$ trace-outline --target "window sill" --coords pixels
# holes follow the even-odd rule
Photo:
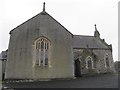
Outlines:
[[[43,66],[41,65],[42,66],[36,65],[33,67],[38,68],[48,68],[48,65]]]

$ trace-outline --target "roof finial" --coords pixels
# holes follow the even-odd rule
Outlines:
[[[98,30],[97,31],[96,23],[95,25],[95,29],[94,36],[96,37],[100,37],[100,34]]]
[[[95,29],[97,32],[97,27],[95,23]]]
[[[45,11],[45,1],[43,4],[43,11]]]

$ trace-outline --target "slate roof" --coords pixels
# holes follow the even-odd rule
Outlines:
[[[99,38],[97,38],[93,36],[88,36],[78,35],[74,35],[73,40],[73,48],[87,48],[87,44],[89,48],[91,48],[96,49],[94,48],[99,49],[109,49],[109,47],[104,41]]]

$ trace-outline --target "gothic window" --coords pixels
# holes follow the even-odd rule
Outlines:
[[[88,68],[92,68],[92,65],[91,60],[88,60],[87,64],[88,62]]]
[[[48,65],[48,61],[49,57],[48,58],[49,51],[49,47],[50,43],[49,40],[45,39],[47,38],[41,37],[40,39],[35,42],[35,48],[36,46],[35,51],[35,64],[39,66],[44,66]]]
[[[109,67],[110,66],[109,63],[108,55],[106,55],[105,59],[105,63],[106,67]]]
[[[89,69],[94,69],[94,63],[92,57],[88,56],[86,59],[86,68]]]

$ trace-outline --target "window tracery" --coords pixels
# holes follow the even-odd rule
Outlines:
[[[41,66],[45,66],[48,65],[48,61],[49,57],[48,58],[49,51],[49,47],[50,43],[49,40],[43,37],[42,37],[36,41],[35,44],[35,65]]]

